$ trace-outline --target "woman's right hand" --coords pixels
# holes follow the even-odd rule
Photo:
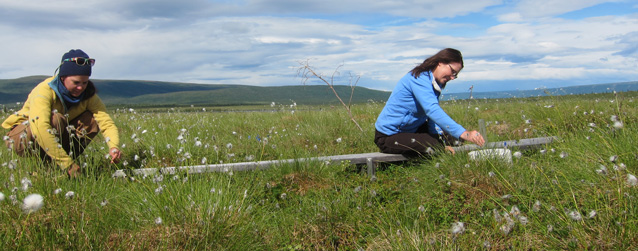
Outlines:
[[[485,141],[481,134],[477,131],[465,131],[461,136],[460,138],[466,141],[469,141],[474,143],[480,146],[483,146],[485,143]]]

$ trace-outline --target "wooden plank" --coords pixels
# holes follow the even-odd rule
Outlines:
[[[309,162],[324,162],[328,164],[337,164],[346,161],[352,164],[364,164],[368,165],[368,173],[374,174],[377,163],[387,163],[405,161],[411,158],[401,154],[390,154],[377,152],[369,153],[353,154],[292,159],[245,162],[234,163],[212,164],[177,167],[155,168],[144,168],[131,170],[133,175],[174,174],[178,172],[199,173],[218,172],[241,171],[266,169],[272,166],[296,163]],[[487,143],[483,148],[515,148],[524,150],[539,147],[553,142],[558,139],[555,137],[543,137],[541,138],[535,138],[494,142]],[[453,147],[456,153],[481,149],[481,146],[473,145],[465,145],[457,147]]]

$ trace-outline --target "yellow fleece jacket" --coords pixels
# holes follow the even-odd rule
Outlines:
[[[10,129],[15,125],[22,123],[29,123],[32,133],[40,147],[63,169],[65,169],[72,165],[74,161],[55,140],[55,136],[51,134],[52,129],[51,120],[52,112],[56,110],[61,113],[68,114],[69,121],[77,117],[87,110],[93,113],[93,115],[110,149],[119,146],[119,136],[118,129],[108,113],[105,106],[97,94],[87,99],[83,100],[78,104],[65,111],[65,107],[62,100],[48,84],[55,76],[43,81],[34,88],[29,95],[22,109],[11,115],[2,123],[2,127],[6,129]]]

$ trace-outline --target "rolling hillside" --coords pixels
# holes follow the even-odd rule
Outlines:
[[[93,79],[98,88],[98,93],[105,103],[112,104],[147,106],[214,105],[224,106],[243,105],[266,105],[274,102],[280,104],[288,104],[294,102],[301,105],[330,104],[339,104],[331,90],[326,85],[307,85],[263,87],[244,85],[217,85],[182,83],[153,81],[117,80],[109,80]],[[551,95],[555,96],[577,94],[601,93],[616,91],[620,92],[631,91],[638,91],[638,81],[632,82],[591,85],[574,86],[559,88],[490,92],[476,92],[472,94],[475,99],[490,98],[506,98],[544,96]],[[21,78],[0,80],[0,104],[8,104],[25,101],[28,94],[33,87],[47,76],[30,76]],[[370,101],[385,102],[389,96],[390,92],[374,90],[363,87],[356,87],[352,99],[352,103],[362,103]],[[470,93],[444,93],[442,100],[459,99],[469,99]],[[334,86],[344,101],[348,102],[351,90],[350,86]]]
[[[93,79],[98,89],[98,93],[105,103],[110,104],[137,105],[147,105],[152,106],[161,105],[248,105],[269,104],[273,102],[286,104],[294,102],[301,104],[337,104],[338,102],[331,90],[326,85],[304,85],[292,86],[264,87],[241,85],[215,85],[180,83],[153,81],[109,80]],[[0,104],[7,104],[19,102],[23,102],[32,88],[47,76],[33,76],[15,79],[0,80]],[[379,101],[385,101],[389,96],[389,92],[379,91],[361,87],[356,87],[352,101],[354,103],[362,103],[370,100]],[[334,86],[346,103],[350,97],[351,88],[347,86]]]

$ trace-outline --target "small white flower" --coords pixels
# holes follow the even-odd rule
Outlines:
[[[160,185],[159,187],[154,190],[155,194],[158,195],[162,193],[164,188],[162,188],[164,187]]]
[[[483,247],[486,249],[491,250],[491,246],[492,247],[490,242],[487,240],[486,239],[483,243]]]
[[[568,155],[568,153],[563,151],[564,152],[561,152],[559,156],[561,157],[559,158],[566,158]]]
[[[597,170],[596,169],[596,173],[600,174],[601,175],[606,175],[607,173],[607,167],[601,164]]]
[[[538,200],[537,199],[532,208],[532,210],[535,212],[539,212],[541,208],[541,202]]]
[[[0,193],[0,202],[4,201],[5,197],[5,196],[1,191]]]
[[[229,149],[232,149],[233,146],[232,143],[228,143],[227,145],[226,143],[226,147]]]
[[[418,208],[419,211],[424,212],[425,211],[425,207],[422,205],[421,204]]]
[[[617,155],[612,155],[614,156],[610,156],[609,159],[610,162],[615,163],[617,161],[618,157]]]
[[[62,189],[60,188],[56,188],[58,189],[55,189],[53,193],[56,195],[62,192]]]
[[[162,218],[161,217],[157,217],[154,221],[156,225],[158,225],[162,224]]]
[[[22,208],[25,213],[32,213],[38,211],[43,205],[43,198],[41,195],[37,194],[31,194],[24,198]]]
[[[72,191],[68,191],[65,195],[66,199],[72,199],[75,195],[76,194]]]
[[[581,216],[580,212],[576,211],[577,210],[573,210],[569,212],[568,215],[571,219],[575,221],[579,221],[582,220],[582,216]]]
[[[519,151],[517,151],[513,153],[513,156],[516,158],[521,158],[522,157],[522,153]]]
[[[462,222],[455,222],[457,223],[453,223],[452,226],[451,230],[452,234],[456,235],[461,234],[465,231],[464,223]]]
[[[618,121],[618,116],[616,115],[612,115],[610,118],[611,121],[614,122]]]
[[[628,185],[632,187],[638,185],[638,180],[635,176],[631,174],[627,174],[627,178],[626,181]]]
[[[11,171],[12,170],[16,169],[17,165],[17,161],[16,160],[12,160],[8,162],[8,167]]]
[[[501,232],[503,232],[503,234],[508,235],[513,229],[515,225],[513,222],[508,222],[506,223],[500,227]]]
[[[125,172],[123,171],[125,170],[116,170],[112,175],[113,178],[125,178],[127,176]]]
[[[614,128],[618,129],[622,129],[624,126],[624,124],[620,121],[615,121],[613,125],[614,127]]]
[[[29,190],[27,189],[32,186],[31,180],[26,177],[24,177],[21,181],[22,186],[22,190],[25,191]]]
[[[104,199],[101,203],[100,201],[100,205],[103,207],[107,205],[108,204],[108,200]]]
[[[597,213],[595,210],[593,210],[589,212],[588,217],[589,219],[590,217],[590,219],[595,217]]]
[[[614,170],[621,171],[625,171],[626,169],[626,165],[623,163],[619,163],[618,165],[614,165]]]
[[[336,141],[337,143],[341,143],[342,142],[342,138],[337,138]]]

